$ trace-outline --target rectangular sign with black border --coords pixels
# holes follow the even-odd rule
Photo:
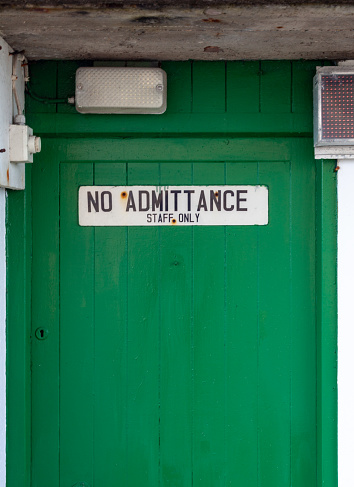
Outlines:
[[[210,186],[80,186],[78,200],[79,208],[79,226],[133,226],[200,225],[204,226],[223,225],[268,225],[268,190],[267,186],[235,185],[214,185]]]

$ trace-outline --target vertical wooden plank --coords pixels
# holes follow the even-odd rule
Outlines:
[[[192,93],[192,64],[190,60],[186,62],[163,62],[161,67],[166,71],[167,77],[167,113],[191,113]]]
[[[194,376],[193,463],[193,486],[198,487],[213,487],[225,484],[225,382],[225,335],[226,331],[224,286],[225,282],[225,234],[224,227],[194,227],[193,277],[194,319],[193,347],[194,351]],[[193,184],[199,185],[214,184],[225,184],[224,163],[209,164],[205,163],[195,163],[193,167]]]
[[[56,98],[57,88],[57,62],[53,61],[46,61],[44,62],[31,62],[29,67],[30,79],[30,88],[34,95],[47,98]],[[37,100],[33,97],[27,94],[26,99],[26,113],[56,113],[56,104],[47,104]]]
[[[66,487],[80,481],[93,485],[93,411],[94,339],[94,227],[79,227],[78,222],[78,188],[82,185],[93,185],[93,167],[91,163],[62,163],[60,174],[60,487]]]
[[[24,345],[25,343],[24,364],[24,377],[25,381],[24,396],[24,405],[26,409],[24,415],[26,424],[26,428],[24,440],[26,452],[26,483],[31,481],[32,437],[32,407],[31,400],[32,396],[31,371],[32,360],[31,349],[32,302],[32,257],[33,253],[32,214],[32,169],[31,165],[26,165],[25,172],[26,187],[25,192],[25,220],[24,233],[25,263],[25,299],[24,303],[25,311]]]
[[[291,442],[291,485],[295,487],[312,486],[316,485],[316,335],[315,294],[315,195],[313,189],[315,185],[315,165],[311,160],[313,156],[313,147],[312,140],[296,139],[292,142],[291,219],[291,306],[290,310],[291,322],[291,428],[292,433]]]
[[[159,397],[160,392],[159,385],[160,328],[159,317],[159,239],[158,227],[129,227],[128,232],[128,266],[129,272],[127,278],[128,298],[127,375],[128,373],[127,396],[129,405],[127,413],[127,467],[130,485],[144,485],[148,487],[157,487],[159,480]],[[128,167],[128,185],[147,184],[156,185],[159,180],[159,163],[131,163]]]
[[[1,304],[0,311],[0,369],[1,373],[0,378],[0,435],[2,439],[1,445],[0,464],[0,470],[1,482],[6,486],[6,458],[7,454],[6,447],[6,364],[7,345],[6,341],[7,291],[8,282],[7,275],[6,230],[8,210],[8,204],[6,190],[5,188],[0,188],[0,300]],[[22,272],[18,277],[21,277]]]
[[[75,96],[75,82],[76,70],[80,67],[86,66],[90,66],[93,62],[81,61],[57,61],[57,84],[58,84],[56,97],[66,99]],[[67,103],[63,104],[57,104],[57,113],[70,113],[77,114],[75,106]]]
[[[290,392],[291,361],[290,356],[291,325],[290,306],[290,287],[291,283],[290,264],[291,243],[290,238],[290,180],[291,174],[289,162],[273,162],[271,166],[263,163],[258,163],[259,183],[269,187],[269,225],[258,227],[259,243],[258,312],[258,412],[259,484],[280,487],[290,484],[290,409],[291,405]]]
[[[197,113],[224,113],[226,104],[225,99],[225,62],[216,62],[194,61],[192,65],[192,98],[192,112]]]
[[[7,280],[6,284],[8,296],[6,309],[7,313],[6,320],[6,446],[7,453],[6,460],[6,485],[16,485],[24,487],[30,484],[31,466],[31,407],[30,344],[31,304],[30,300],[31,290],[31,227],[32,219],[30,170],[26,168],[26,191],[8,191],[6,196],[7,200],[7,223],[6,228]]]
[[[257,463],[258,459],[257,442],[257,402],[258,354],[257,348],[258,336],[258,317],[257,294],[258,266],[258,248],[257,227],[253,226],[226,227],[226,313],[227,330],[226,339],[226,432],[227,470],[226,485],[238,486],[245,485],[252,487],[257,486]],[[246,184],[253,185],[257,184],[257,163],[227,163],[226,170],[226,184]]]
[[[161,383],[160,402],[161,406],[160,425],[161,471],[161,486],[187,487],[192,485],[192,444],[191,440],[192,430],[192,366],[191,361],[192,289],[192,228],[175,225],[172,228],[160,228],[160,308],[161,330]],[[192,163],[161,163],[161,185],[190,185],[192,181]]]
[[[126,322],[127,318],[127,229],[123,227],[96,227],[95,232],[95,360],[94,366],[95,370],[94,382],[95,386],[94,428],[94,485],[114,485],[118,482],[124,485],[130,484],[126,469],[127,462],[126,427],[127,403],[126,395],[127,389],[127,358],[126,354],[127,340]],[[94,185],[126,185],[126,163],[111,163],[96,163],[94,170]]]
[[[150,61],[126,61],[125,60],[124,65],[122,61],[120,63],[118,60],[117,64],[117,66],[119,62],[121,66],[132,67],[156,67],[156,62]],[[108,61],[108,65],[111,65],[110,61],[109,63]],[[96,65],[97,62],[93,63]],[[107,61],[106,64],[107,66]]]
[[[317,322],[317,473],[317,487],[337,485],[337,390],[337,302],[335,298],[337,286],[337,265],[336,261],[337,249],[336,235],[337,231],[337,181],[333,160],[323,161],[316,161],[316,300]]]
[[[49,483],[55,487],[59,487],[59,174],[58,143],[54,140],[49,141],[44,139],[42,143],[42,152],[37,155],[36,162],[33,166],[33,196],[32,200],[33,208],[33,267],[32,284],[33,288],[32,301],[32,423],[33,434],[32,451],[32,484],[41,487],[45,487]],[[42,330],[49,332],[46,340],[38,340],[35,334],[36,330]]]
[[[259,86],[260,74],[260,63],[257,61],[251,61],[247,62],[241,61],[229,61],[227,64],[227,100],[226,104],[227,108],[227,112],[234,113],[258,113],[260,108],[260,90]]]
[[[261,61],[261,73],[262,73],[260,81],[261,85],[260,87],[261,91],[260,95],[261,107],[261,112],[266,113],[287,113],[291,111],[292,102],[291,101],[292,92],[291,81],[291,61]]]
[[[308,113],[312,118],[313,108],[313,78],[316,73],[316,66],[320,66],[321,63],[314,61],[292,61],[292,75],[293,79],[292,84],[292,112],[297,113]]]

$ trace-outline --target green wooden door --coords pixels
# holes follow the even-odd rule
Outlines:
[[[45,143],[34,182],[33,218],[34,222],[33,314],[34,330],[32,366],[33,400],[32,482],[35,487],[107,486],[240,487],[312,487],[316,484],[317,456],[315,250],[315,171],[309,139],[240,139],[114,140],[103,139],[54,141]],[[266,185],[269,189],[269,224],[265,226],[193,227],[79,227],[78,222],[78,187],[85,185],[126,185]]]

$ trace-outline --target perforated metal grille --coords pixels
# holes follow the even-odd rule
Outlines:
[[[354,138],[354,75],[339,75],[322,75],[321,86],[322,110],[321,109],[322,125],[322,139],[341,139]]]
[[[77,71],[76,78],[76,106],[79,111],[85,113],[161,113],[165,110],[166,90],[165,74],[163,70],[155,68],[81,68]]]

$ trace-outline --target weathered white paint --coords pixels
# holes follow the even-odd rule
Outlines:
[[[5,243],[5,222],[6,200],[6,191],[4,188],[0,188],[0,487],[4,487],[6,482],[6,266]]]
[[[13,121],[13,117],[18,114],[12,91],[12,70],[13,56],[8,55],[13,51],[4,40],[0,37],[0,108],[0,150],[4,148],[5,152],[0,152],[0,187],[6,187],[14,189],[24,189],[25,185],[25,168],[23,163],[10,163],[9,152],[9,128]],[[21,65],[21,60],[17,58],[16,67],[16,72],[18,79],[16,82],[16,87],[22,109],[24,108],[24,74]]]
[[[339,487],[348,487],[354,485],[353,455],[354,451],[354,391],[353,381],[354,367],[354,325],[353,310],[354,288],[354,193],[353,189],[354,173],[354,160],[339,161],[340,170],[338,172],[338,453]]]
[[[5,224],[6,190],[0,187],[0,487],[4,487],[6,483],[6,265],[5,242]],[[0,113],[0,149],[5,148],[7,153],[0,153],[0,156],[8,155],[8,126],[12,121],[13,110],[12,105],[11,80],[11,61],[9,65],[9,47],[0,37],[0,44],[2,48],[0,52],[0,104],[1,108]],[[4,161],[4,157],[0,157],[0,163]],[[3,171],[7,171],[7,166],[3,166]],[[6,80],[10,73],[10,81]]]
[[[13,57],[8,55],[13,51],[1,37],[0,39],[0,149],[5,149],[5,152],[0,152],[0,186],[11,186],[17,189],[24,187],[24,164],[11,164],[9,161],[9,127],[13,122],[13,117],[18,114],[12,91],[12,62]],[[0,487],[5,487],[6,481],[6,246],[6,242],[5,238],[6,234],[5,220],[6,214],[6,191],[4,187],[0,187]],[[16,63],[18,79],[16,85],[21,107],[24,108],[24,75],[21,66],[21,60],[18,58]]]

